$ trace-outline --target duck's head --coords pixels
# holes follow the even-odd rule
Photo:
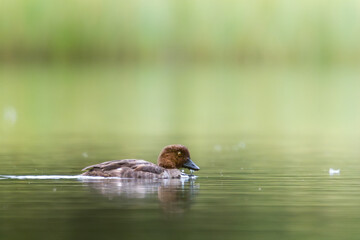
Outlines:
[[[179,144],[174,144],[176,145],[169,145],[163,148],[158,158],[158,165],[165,168],[169,169],[178,168],[186,168],[191,169],[196,171],[201,169],[190,159],[190,154],[188,149],[184,146]]]

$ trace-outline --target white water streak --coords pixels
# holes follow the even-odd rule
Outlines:
[[[72,175],[0,175],[0,180],[5,179],[11,179],[28,180],[26,179],[35,180],[49,180],[68,179],[76,179],[80,180],[87,179],[123,179],[125,178],[115,177],[110,177],[92,176]],[[196,176],[190,176],[186,174],[182,174],[181,177],[183,179],[187,179],[191,178],[195,180]]]

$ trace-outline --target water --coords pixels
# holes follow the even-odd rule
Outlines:
[[[76,136],[44,139],[36,142],[26,141],[8,143],[5,151],[2,147],[0,158],[2,166],[0,183],[0,237],[6,239],[106,239],[118,237],[125,239],[287,239],[357,239],[360,232],[358,226],[360,219],[360,182],[358,161],[359,153],[355,139],[300,137],[228,136],[221,139],[210,139],[206,137],[196,137],[189,139],[179,136],[175,138],[159,137],[154,142],[144,136],[136,143],[113,135],[92,139]],[[96,179],[76,177],[84,166],[98,162],[132,155],[141,158],[154,161],[164,142],[172,143],[179,141],[189,146],[192,158],[201,168],[196,179],[168,180]],[[337,174],[329,174],[330,168],[342,170]],[[15,176],[29,176],[24,178]]]
[[[351,67],[330,68],[258,66],[131,66],[103,65],[61,66],[53,65],[45,66],[33,64],[24,66],[8,65],[1,70],[0,78],[0,239],[166,239],[357,239],[360,232],[358,227],[360,222],[359,131],[360,110],[353,105],[359,100],[359,70]],[[78,176],[84,167],[100,162],[122,158],[137,158],[155,162],[160,150],[167,144],[184,143],[190,150],[191,158],[202,170],[193,173],[198,178],[167,181],[135,181],[131,180],[82,178]]]
[[[38,64],[20,66],[12,64],[4,65],[0,74],[0,141],[16,134],[16,139],[23,139],[30,134],[40,139],[42,135],[55,134],[59,137],[64,134],[73,134],[82,133],[83,137],[96,138],[100,135],[115,133],[122,136],[146,135],[155,137],[159,135],[176,136],[186,135],[190,138],[194,135],[205,135],[209,137],[219,138],[223,135],[250,133],[275,135],[288,133],[301,135],[308,134],[322,135],[360,134],[358,126],[360,119],[360,109],[353,106],[359,101],[360,83],[358,79],[360,71],[357,67],[341,66],[320,67],[316,66],[271,66],[225,64],[221,65],[188,66],[156,65],[113,64],[90,64],[65,66],[53,65],[45,66]],[[241,148],[241,141],[229,147]]]

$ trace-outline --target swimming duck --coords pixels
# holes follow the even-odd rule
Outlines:
[[[157,164],[152,163],[144,160],[133,159],[113,160],[86,167],[81,171],[86,171],[82,176],[97,176],[110,177],[133,178],[158,178],[162,179],[173,178],[181,178],[181,172],[178,168],[186,168],[197,171],[201,169],[190,159],[190,152],[184,145],[176,144],[165,146],[159,154]]]

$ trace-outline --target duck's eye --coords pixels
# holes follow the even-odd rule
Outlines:
[[[180,152],[181,151],[177,152],[178,156],[181,156],[183,154]]]

